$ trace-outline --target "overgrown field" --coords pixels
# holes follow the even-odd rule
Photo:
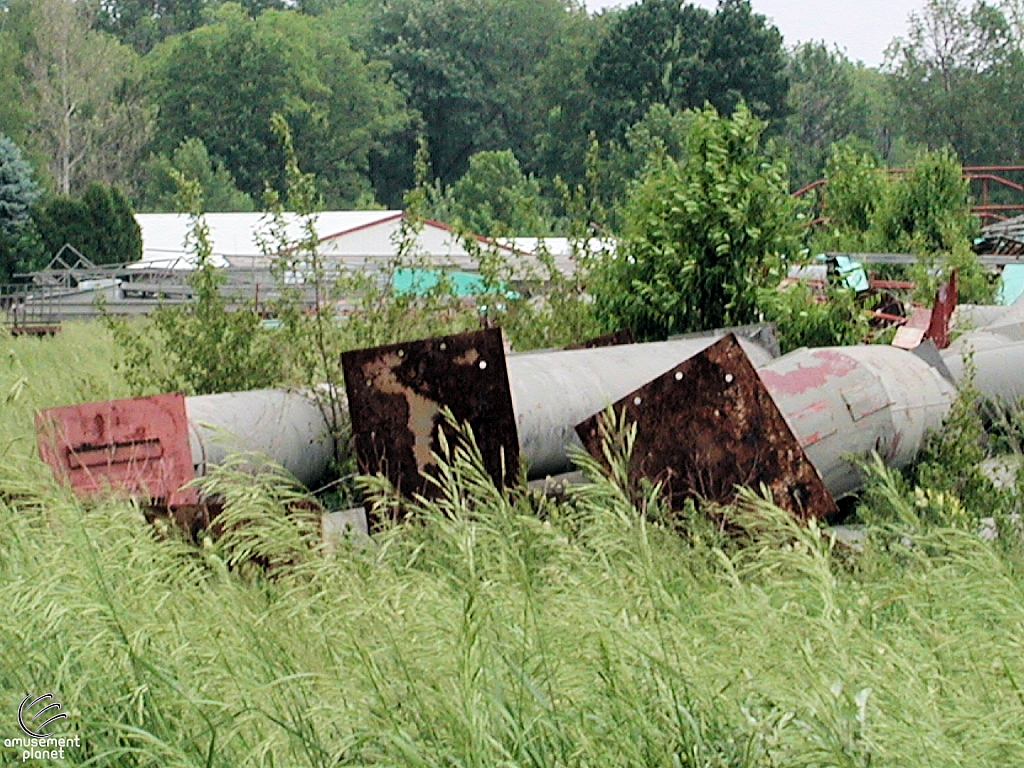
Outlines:
[[[157,535],[134,505],[116,500],[82,503],[54,484],[34,453],[33,414],[39,407],[128,394],[111,367],[111,343],[99,326],[68,326],[60,339],[4,341],[0,385],[0,740],[19,735],[15,712],[25,695],[54,692],[80,742],[62,764],[105,766],[723,766],[1020,766],[1024,762],[1024,570],[1014,534],[988,543],[974,531],[974,518],[1015,510],[1015,494],[999,495],[998,508],[973,509],[949,493],[918,491],[880,471],[861,517],[873,521],[861,551],[843,549],[753,497],[725,514],[742,536],[727,538],[694,514],[684,535],[670,529],[656,500],[629,500],[614,481],[597,475],[565,505],[493,490],[466,448],[450,457],[443,502],[416,509],[410,522],[382,533],[376,542],[320,552],[313,521],[284,517],[284,504],[299,492],[271,476],[252,483],[225,469],[215,477],[239,526],[235,534],[199,547]],[[3,764],[20,763],[19,750],[3,749]],[[258,555],[274,564],[267,570],[249,562]]]

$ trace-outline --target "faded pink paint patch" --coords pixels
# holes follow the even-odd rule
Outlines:
[[[819,349],[808,354],[806,358],[813,360],[813,364],[807,365],[800,364],[794,369],[785,373],[779,373],[770,369],[759,369],[758,373],[764,384],[773,395],[780,394],[798,395],[815,388],[822,386],[831,379],[840,378],[854,371],[857,367],[856,361],[838,352],[827,349]]]

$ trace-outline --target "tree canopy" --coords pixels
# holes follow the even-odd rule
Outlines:
[[[788,85],[782,35],[761,15],[753,13],[749,0],[721,0],[715,14],[680,0],[643,0],[621,12],[589,65],[589,81],[598,97],[594,110],[594,126],[605,139],[623,135],[627,128],[642,118],[652,104],[662,104],[676,110],[702,107],[706,101],[727,115],[744,101],[755,115],[770,120],[785,115]]]
[[[283,189],[283,154],[271,127],[271,115],[282,114],[292,127],[299,156],[305,166],[317,168],[324,196],[331,205],[351,205],[369,190],[366,175],[369,152],[408,121],[398,93],[389,83],[381,66],[369,63],[344,40],[333,38],[306,16],[284,11],[268,11],[253,20],[238,5],[226,4],[218,10],[217,22],[170,39],[153,51],[148,90],[159,107],[157,149],[168,153],[189,137],[198,137],[232,174],[241,190],[256,199],[262,195],[265,183]]]
[[[731,117],[722,117],[710,106],[694,114],[682,160],[666,156],[651,168],[629,197],[624,235],[617,253],[603,263],[594,291],[598,312],[609,328],[629,327],[638,338],[655,339],[674,333],[702,330],[756,321],[759,288],[780,274],[779,267],[795,257],[800,247],[796,202],[789,194],[786,165],[765,155],[760,141],[766,125],[741,104]]]

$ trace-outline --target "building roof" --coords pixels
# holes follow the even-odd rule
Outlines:
[[[332,211],[319,213],[314,220],[322,255],[355,270],[373,269],[384,266],[397,255],[404,215],[401,210],[384,211]],[[210,213],[205,215],[216,266],[232,266],[242,268],[267,268],[270,256],[278,250],[270,232],[274,223],[266,213]],[[130,266],[134,269],[195,269],[195,255],[187,251],[187,240],[190,230],[190,216],[183,214],[136,214],[143,240],[143,259]],[[512,263],[514,279],[544,278],[544,269],[536,255],[544,250],[553,257],[556,268],[566,274],[573,273],[577,250],[568,238],[511,238],[496,240],[476,238],[482,250],[495,249],[504,252]],[[455,231],[443,223],[426,220],[417,235],[416,253],[410,256],[429,265],[473,272],[478,270],[478,258]],[[283,217],[286,240],[294,243],[304,236],[304,219],[296,214],[288,213]],[[593,239],[583,247],[594,254],[609,244]],[[261,246],[261,237],[268,243]]]
[[[265,213],[209,213],[204,215],[213,248],[214,262],[217,266],[248,262],[264,258],[264,250],[260,242],[261,234],[268,238],[272,221]],[[192,269],[195,265],[195,256],[188,252],[187,243],[191,223],[189,215],[174,213],[135,214],[142,233],[143,245],[143,257],[139,265],[160,268]],[[402,218],[402,211],[333,211],[317,215],[316,224],[319,233],[337,236],[390,220]],[[303,235],[303,219],[296,214],[286,213],[284,217],[285,233],[289,240],[299,240]]]

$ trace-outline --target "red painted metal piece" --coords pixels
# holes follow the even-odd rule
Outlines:
[[[917,284],[911,281],[875,279],[871,278],[869,281],[869,287],[873,289],[884,290],[912,290],[916,288]]]
[[[857,366],[855,361],[833,349],[825,348],[808,351],[810,365],[801,365],[785,373],[762,369],[759,373],[763,382],[772,392],[793,395],[802,394],[806,391],[824,386],[829,380],[840,378],[855,370]]]
[[[70,484],[78,495],[87,496],[113,490],[144,496],[151,502],[171,506],[197,503],[197,494],[194,488],[182,489],[195,476],[189,444],[184,394],[175,393],[145,397],[97,402],[47,409],[37,414],[36,423],[40,455],[58,478]]]
[[[923,338],[932,340],[939,349],[944,349],[948,347],[950,342],[949,333],[951,318],[958,304],[957,269],[952,269],[948,284],[939,287],[929,325]]]

